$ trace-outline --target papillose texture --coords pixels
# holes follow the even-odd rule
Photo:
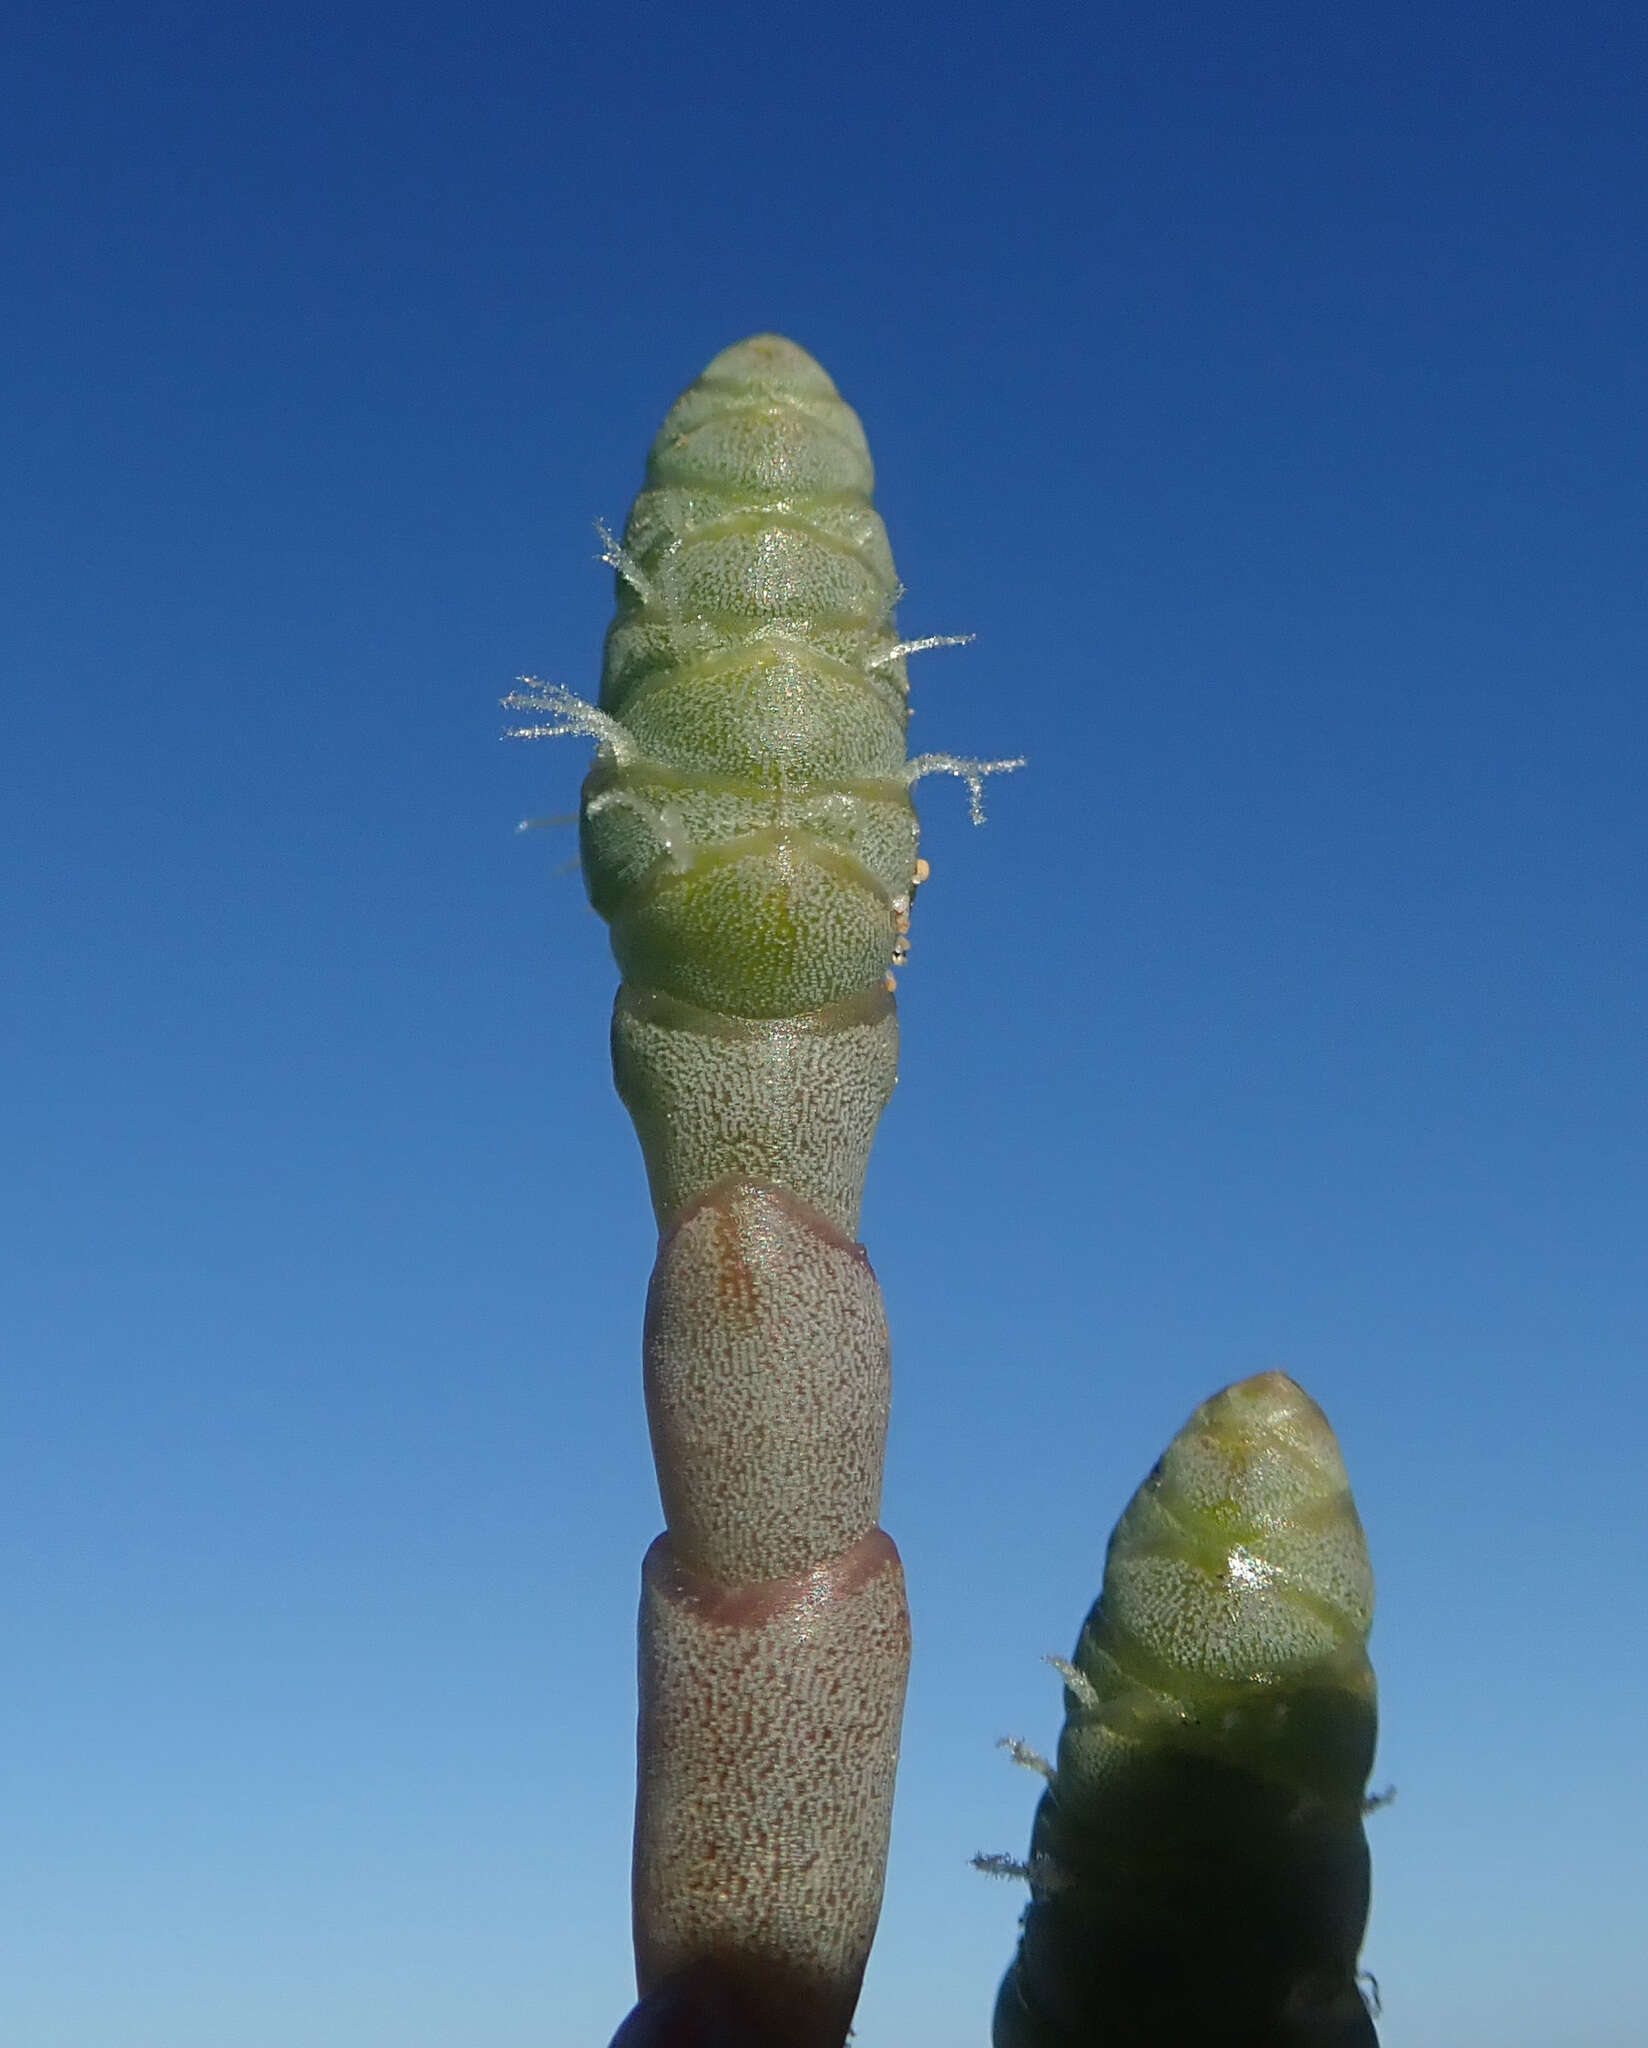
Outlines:
[[[896,1077],[898,1046],[891,968],[904,954],[918,866],[912,782],[938,769],[979,785],[996,764],[906,756],[907,655],[936,642],[899,642],[893,616],[899,594],[861,425],[817,363],[794,344],[768,334],[720,354],[667,415],[621,544],[608,543],[618,582],[598,709],[541,685],[511,702],[547,715],[528,735],[583,731],[601,742],[580,812],[584,875],[623,975],[612,1026],[613,1072],[643,1147],[660,1234],[643,1335],[647,1409],[667,1529],[649,1552],[643,1575],[634,1911],[638,1982],[654,2013],[692,2002],[801,2047],[845,2038],[879,1910],[909,1644],[898,1552],[877,1525],[890,1391],[889,1340],[879,1290],[856,1233],[870,1145]],[[674,2038],[637,2013],[624,2039]]]
[[[1373,2022],[1356,1983],[1370,1894],[1363,1814],[1376,1733],[1376,1688],[1366,1649],[1374,1593],[1366,1546],[1337,1444],[1323,1414],[1293,1380],[1273,1371],[1230,1387],[1197,1409],[1128,1506],[1110,1541],[1103,1586],[1068,1668],[1065,1729],[1034,1826],[1021,1949],[1001,1988],[993,2026],[996,2048],[1378,2048]]]

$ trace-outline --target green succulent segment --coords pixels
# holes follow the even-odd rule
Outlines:
[[[893,996],[879,985],[863,994],[798,1017],[752,1020],[704,1010],[656,990],[622,989],[614,1012],[612,1041],[615,1082],[641,1136],[658,1217],[675,1216],[699,1192],[727,1179],[785,1188],[848,1237],[856,1237],[867,1161],[877,1124],[897,1080],[898,1028]]]
[[[614,950],[626,982],[708,1010],[746,1018],[786,1018],[844,1002],[877,984],[893,959],[899,900],[910,890],[918,835],[906,764],[907,680],[893,622],[898,587],[884,528],[869,499],[874,475],[860,424],[817,363],[791,343],[763,335],[722,353],[671,410],[658,437],[618,555],[618,608],[607,642],[599,707],[622,731],[623,745],[606,748],[586,784],[581,847],[591,902],[611,924]]]
[[[1058,1761],[1037,1812],[1028,1871],[1032,1893],[1017,1958],[1000,1991],[993,2030],[996,2048],[1378,2048],[1355,1973],[1369,1902],[1369,1863],[1362,1823],[1376,1732],[1376,1688],[1366,1649],[1374,1593],[1366,1546],[1337,1444],[1323,1414],[1292,1380],[1272,1372],[1230,1387],[1198,1409],[1135,1496],[1110,1540],[1102,1592],[1083,1629],[1069,1677]]]

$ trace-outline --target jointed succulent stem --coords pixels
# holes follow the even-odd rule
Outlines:
[[[946,641],[898,639],[895,578],[861,426],[816,361],[770,334],[726,350],[676,403],[657,438],[621,543],[604,536],[618,591],[598,707],[543,687],[512,701],[541,719],[526,734],[583,733],[599,742],[580,813],[584,876],[623,973],[611,1035],[616,1082],[641,1137],[660,1234],[644,1342],[648,1415],[667,1528],[647,1557],[642,1601],[640,1762],[634,1873],[636,1965],[644,2003],[625,2038],[648,2039],[646,2010],[717,2004],[795,2048],[836,2048],[846,2035],[879,1909],[908,1652],[908,1627],[899,1557],[877,1524],[891,1382],[881,1295],[856,1234],[869,1148],[897,1074],[897,1022],[890,969],[905,956],[918,862],[912,783],[931,771],[962,775],[974,795],[998,764],[906,755],[907,656]]]

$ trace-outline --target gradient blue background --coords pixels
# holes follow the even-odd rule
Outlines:
[[[902,992],[906,1073],[877,1147],[864,1226],[894,1317],[897,1398],[884,1514],[910,1569],[917,1642],[885,1922],[859,2017],[862,2048],[980,2045],[1021,1902],[966,1859],[1025,1843],[1036,1786],[990,1748],[1003,1732],[1052,1742],[1060,1690],[1038,1658],[1073,1642],[1115,1513],[1187,1411],[1224,1380],[1279,1363],[1306,1381],[1339,1426],[1380,1567],[1384,1731],[1370,1963],[1385,1989],[1385,2048],[1623,2048],[1642,2039],[1645,1626],[1644,716],[1648,25],[1631,6],[998,8],[67,5],[13,16],[0,83],[5,219],[3,938],[0,2042],[34,2048],[598,2048],[626,2006],[635,1574],[657,1524],[636,1351],[651,1232],[637,1150],[604,1065],[613,968],[557,834],[513,835],[521,815],[571,809],[587,748],[501,746],[497,699],[524,670],[590,689],[611,598],[590,521],[622,518],[665,405],[721,345],[775,327],[816,351],[867,422],[914,633],[976,630],[977,647],[918,664],[916,745],[1031,757],[974,834],[953,786],[923,791],[931,861]]]

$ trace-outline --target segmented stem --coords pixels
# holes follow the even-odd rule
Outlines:
[[[833,2048],[845,2038],[879,1908],[909,1642],[902,1576],[894,1545],[877,1526],[891,1379],[880,1292],[856,1235],[868,1151],[897,1072],[897,1022],[888,969],[903,945],[918,842],[905,748],[907,653],[895,626],[896,583],[859,421],[805,351],[765,335],[724,352],[673,406],[620,544],[608,543],[618,585],[598,710],[583,721],[602,746],[584,789],[581,842],[590,900],[609,921],[623,980],[612,1023],[615,1079],[642,1141],[660,1233],[644,1340],[647,1408],[667,1528],[647,1557],[642,1605],[640,1766],[633,1884],[638,1981],[654,2012],[700,1987],[782,2041]],[[564,703],[537,700],[565,725]]]

